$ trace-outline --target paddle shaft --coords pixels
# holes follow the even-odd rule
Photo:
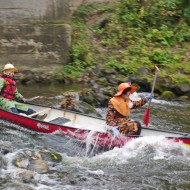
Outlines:
[[[51,108],[47,108],[47,109],[42,110],[34,113],[30,115],[28,115],[28,117],[32,117],[44,112],[51,110]]]
[[[159,70],[159,69],[156,65],[155,67],[156,69],[153,82],[151,93],[151,96],[153,96],[153,94],[154,90],[157,77]],[[151,102],[151,98],[149,101],[148,107],[150,107]]]
[[[26,102],[29,102],[34,100],[40,98],[40,96],[36,96],[28,99],[26,99]]]
[[[150,99],[147,107],[144,114],[143,121],[146,127],[148,127],[150,119],[150,109],[151,99]],[[154,89],[157,77],[158,71],[159,73],[159,68],[155,66],[156,70],[155,72],[154,79],[152,87],[151,94],[153,96]]]

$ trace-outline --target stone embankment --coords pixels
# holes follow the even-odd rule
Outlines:
[[[49,73],[56,68],[61,66],[69,61],[69,52],[71,41],[71,37],[72,29],[70,25],[70,14],[68,0],[58,0],[54,1],[50,0],[35,0],[31,1],[15,0],[10,0],[8,1],[0,1],[0,57],[1,69],[6,62],[11,62],[22,71],[27,70],[35,72],[42,72]]]

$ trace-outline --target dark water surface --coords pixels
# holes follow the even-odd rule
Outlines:
[[[136,190],[140,189],[145,190],[183,190],[190,189],[190,148],[179,143],[170,142],[162,137],[147,137],[136,139],[127,143],[124,147],[111,150],[90,158],[86,156],[86,148],[74,140],[54,135],[39,134],[28,130],[24,130],[20,127],[0,120],[0,145],[8,145],[12,147],[12,152],[5,155],[9,166],[0,169],[0,189],[12,190],[23,189],[50,190],[88,190],[92,189],[97,190]],[[179,131],[190,133],[190,104],[179,102],[172,102],[157,100],[153,100],[151,110],[151,123],[150,127],[154,128]],[[28,181],[24,181],[19,178],[17,174],[17,170],[11,163],[11,159],[15,153],[27,149],[32,150],[41,149],[39,150],[47,149],[50,151],[55,151],[61,154],[64,159],[59,163],[49,163],[50,171],[45,174],[36,174],[33,180]],[[54,105],[58,105],[61,99],[49,99],[46,97],[58,97],[66,88],[63,86],[43,86],[38,85],[29,87],[19,87],[21,93],[29,98],[38,95],[42,96],[40,103],[49,105],[52,100]],[[142,117],[145,110],[145,107],[138,110],[134,110],[131,115],[132,118],[142,121]],[[105,109],[96,109],[105,117]]]

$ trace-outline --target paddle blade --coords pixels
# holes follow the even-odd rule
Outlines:
[[[148,127],[150,119],[150,107],[146,107],[148,108],[146,109],[143,117],[143,121],[146,127]]]

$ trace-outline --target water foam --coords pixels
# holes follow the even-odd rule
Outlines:
[[[153,136],[147,136],[149,137],[144,137],[135,139],[130,141],[124,146],[121,148],[114,148],[114,149],[104,153],[100,155],[95,156],[95,157],[91,159],[96,162],[100,161],[101,160],[108,161],[109,165],[111,163],[109,162],[116,163],[126,163],[132,158],[134,158],[140,155],[142,156],[146,156],[148,154],[152,154],[152,159],[156,160],[161,159],[170,159],[170,157],[175,156],[184,156],[188,158],[190,154],[190,148],[186,147],[183,143],[177,143],[170,140],[168,140],[161,136],[157,137]]]

